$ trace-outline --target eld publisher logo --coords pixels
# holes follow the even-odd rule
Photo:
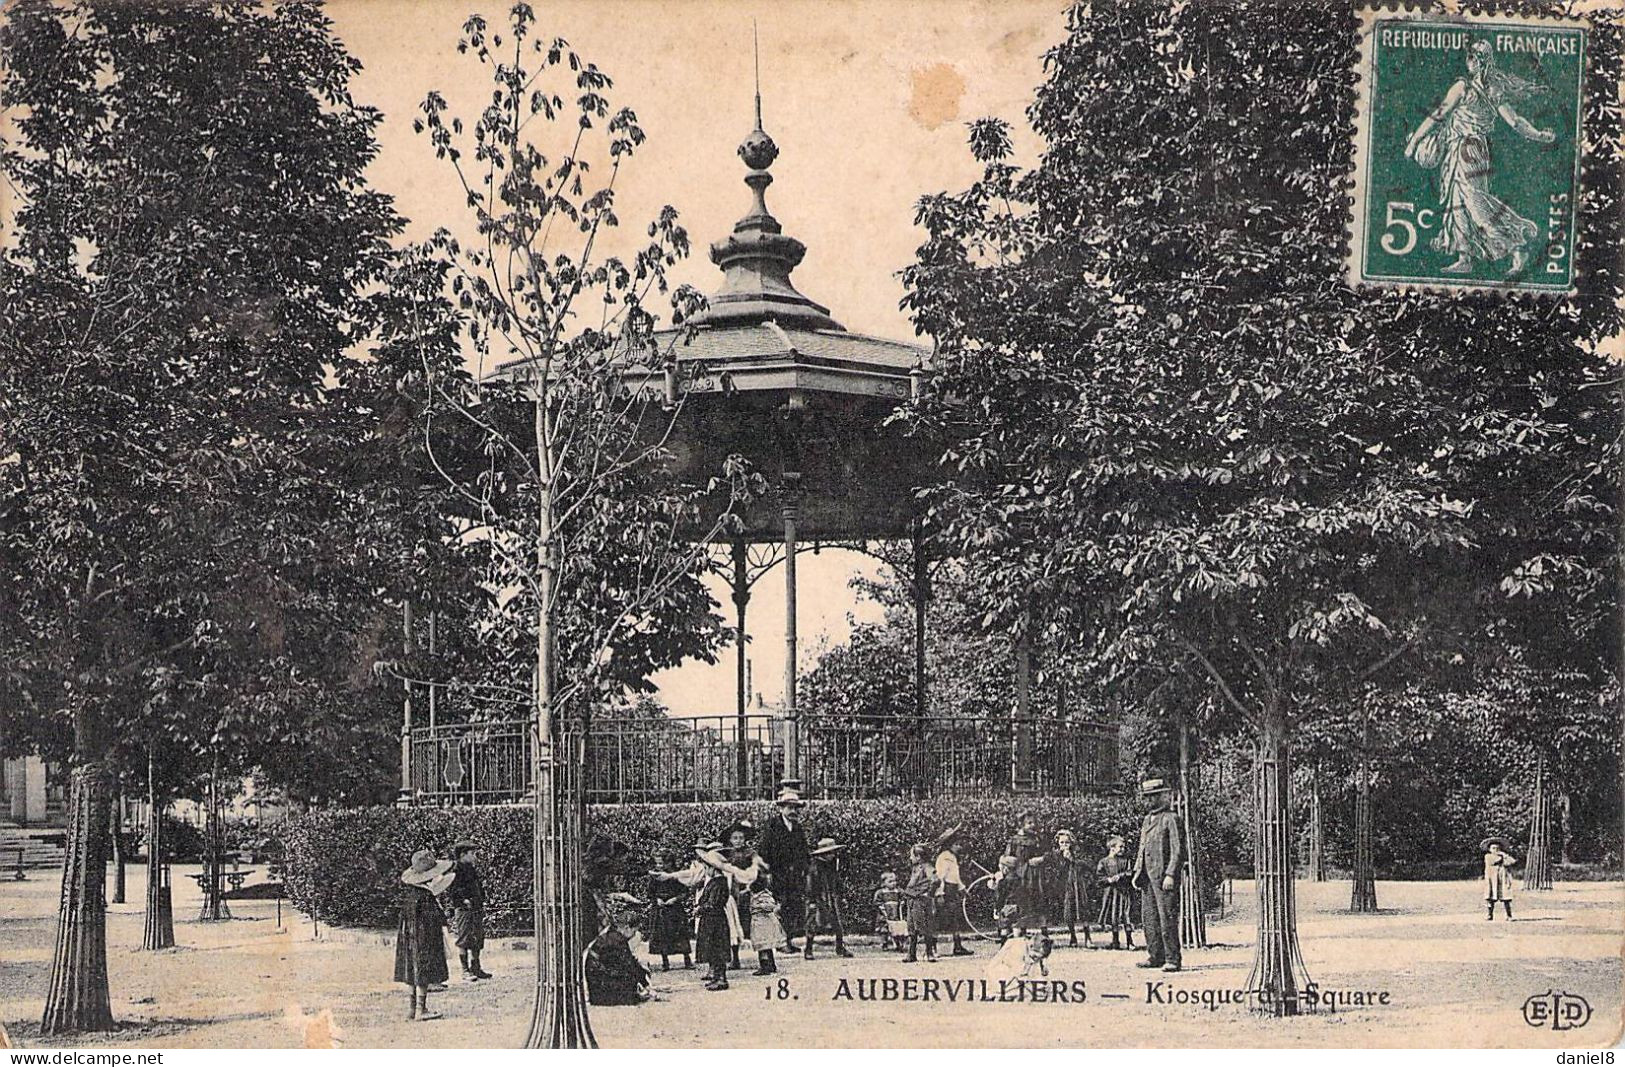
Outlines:
[[[1526,1024],[1534,1028],[1548,1027],[1556,1031],[1565,1031],[1584,1027],[1589,1020],[1592,1010],[1588,1002],[1579,995],[1548,989],[1545,993],[1532,995],[1525,1001],[1522,1011]]]

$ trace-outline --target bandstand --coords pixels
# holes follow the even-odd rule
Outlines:
[[[888,420],[928,371],[930,352],[922,347],[853,333],[795,287],[790,275],[808,251],[769,212],[765,198],[778,148],[763,129],[758,95],[755,127],[739,147],[752,207],[709,252],[725,278],[705,309],[682,330],[662,331],[655,343],[676,353],[677,375],[644,368],[626,372],[633,388],[684,390],[669,443],[679,479],[701,485],[733,454],[742,455],[776,490],[743,506],[740,529],[726,542],[736,631],[737,680],[733,714],[656,721],[595,713],[588,736],[583,791],[592,803],[671,802],[768,798],[781,778],[801,778],[809,798],[1009,793],[1073,794],[1111,790],[1117,786],[1117,728],[1080,718],[1032,715],[1026,662],[1013,663],[1018,701],[1007,717],[970,719],[930,715],[926,661],[929,539],[916,506],[916,488],[929,483],[940,447],[906,435]],[[797,554],[808,549],[878,542],[907,546],[915,613],[915,706],[875,718],[804,716],[797,704]],[[402,730],[402,802],[444,805],[516,802],[528,791],[529,731],[525,722],[439,722],[435,686],[408,687]],[[783,706],[770,713],[748,708],[746,621],[751,585],[771,569],[783,569],[786,653]],[[495,374],[522,381],[525,364],[501,367]]]

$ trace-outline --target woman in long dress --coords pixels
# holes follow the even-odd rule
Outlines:
[[[1555,141],[1554,131],[1538,129],[1513,109],[1513,102],[1543,90],[1540,85],[1496,68],[1490,41],[1480,40],[1469,48],[1466,59],[1468,76],[1456,81],[1408,139],[1404,154],[1426,168],[1439,167],[1442,210],[1439,233],[1429,242],[1432,248],[1458,257],[1443,269],[1449,273],[1469,273],[1479,262],[1493,262],[1511,255],[1510,275],[1521,275],[1527,264],[1529,245],[1539,237],[1539,227],[1489,191],[1493,171],[1490,136],[1498,116],[1523,138],[1546,145]]]
[[[430,850],[424,849],[414,853],[410,866],[402,873],[397,898],[398,919],[394,981],[406,985],[410,996],[408,1020],[427,1021],[441,1018],[442,1014],[428,1009],[428,994],[434,986],[442,989],[449,976],[443,933],[446,921],[438,899],[451,885],[454,878],[451,860],[438,860]]]

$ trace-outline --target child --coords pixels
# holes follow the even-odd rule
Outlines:
[[[918,962],[917,951],[919,943],[924,940],[927,962],[937,962],[935,920],[935,906],[939,885],[934,866],[928,860],[928,846],[922,842],[912,846],[910,852],[911,871],[909,881],[902,892],[907,900],[908,928],[908,947],[904,963]]]
[[[728,989],[727,971],[732,948],[726,907],[731,901],[731,887],[720,842],[708,842],[696,847],[697,860],[706,867],[705,877],[695,907],[697,919],[696,954],[712,969],[704,987],[709,991]]]
[[[1505,851],[1505,840],[1499,837],[1489,837],[1482,842],[1487,912],[1486,921],[1493,921],[1496,902],[1502,903],[1507,921],[1512,921],[1510,894],[1511,890],[1511,878],[1510,867],[1519,861]]]
[[[436,860],[431,850],[423,849],[414,853],[410,866],[402,872],[397,900],[399,914],[394,981],[408,985],[411,999],[408,1020],[427,1021],[443,1018],[442,1014],[428,1010],[427,998],[431,986],[443,986],[449,977],[443,934],[445,916],[436,898],[450,887],[453,877],[451,860]]]
[[[745,877],[745,873],[728,864],[722,854],[723,843],[715,841],[702,841],[695,845],[696,861],[687,869],[674,873],[650,872],[651,876],[664,880],[674,880],[686,886],[699,888],[694,908],[697,921],[695,955],[711,969],[703,984],[708,991],[728,989],[727,971],[730,958],[731,944],[727,907],[731,899],[730,875]]]
[[[745,878],[730,877],[730,898],[727,908],[730,938],[730,968],[740,969],[740,950],[752,939],[750,906],[751,881],[754,877],[756,852],[751,842],[756,836],[755,826],[747,820],[740,820],[729,827],[722,836],[728,846],[723,856],[729,865],[747,874]]]
[[[756,855],[754,862],[756,869],[756,878],[752,886],[749,908],[753,941],[757,949],[759,964],[753,975],[763,976],[777,973],[774,946],[784,939],[784,932],[778,916],[780,907],[771,890],[771,874],[765,861]]]
[[[952,934],[952,956],[968,956],[973,954],[962,942],[964,886],[959,864],[960,826],[955,826],[938,837],[936,846],[939,850],[935,862],[935,872],[939,880],[937,918],[938,929]]]
[[[1120,931],[1128,949],[1133,949],[1129,886],[1132,870],[1132,864],[1123,858],[1124,840],[1120,835],[1111,835],[1106,839],[1107,855],[1098,862],[1096,869],[1103,883],[1103,894],[1097,920],[1103,931],[1110,929],[1112,934],[1111,950],[1123,947],[1119,938]]]
[[[1077,926],[1083,925],[1083,946],[1092,948],[1087,912],[1088,898],[1088,880],[1086,860],[1075,848],[1075,837],[1070,829],[1062,829],[1056,833],[1056,848],[1051,851],[1045,861],[1045,868],[1051,887],[1052,899],[1047,910],[1058,926],[1063,923],[1068,927],[1071,946],[1078,947]]]
[[[998,928],[998,940],[1002,944],[1010,939],[1014,932],[1015,923],[1020,908],[1019,899],[1021,890],[1016,873],[1020,863],[1015,856],[1007,854],[1000,857],[998,872],[992,880],[994,892],[994,913]]]
[[[821,928],[832,930],[835,941],[835,953],[838,957],[849,958],[853,955],[845,946],[841,900],[844,889],[838,853],[848,846],[836,842],[834,838],[822,838],[811,852],[807,880],[807,899],[812,910],[809,915],[803,958],[811,960],[814,952],[815,930]]]
[[[691,894],[680,886],[675,886],[656,874],[649,876],[648,891],[650,900],[649,947],[651,954],[660,956],[663,971],[670,971],[670,956],[676,954],[682,955],[684,969],[693,969],[689,915],[689,901]],[[675,858],[669,849],[661,849],[656,855],[656,866],[662,872],[669,872]]]
[[[493,977],[481,967],[481,955],[485,939],[483,886],[478,866],[478,856],[475,842],[463,838],[453,844],[454,876],[446,895],[447,903],[452,907],[451,930],[457,947],[464,981],[469,982]]]
[[[881,883],[873,898],[876,910],[876,933],[889,951],[903,951],[907,928],[903,913],[904,897],[899,887],[896,872],[886,871],[881,874]]]
[[[625,892],[608,894],[603,912],[605,926],[588,944],[584,961],[584,975],[587,987],[589,1004],[594,1006],[638,1004],[649,998],[649,971],[632,951],[631,942],[635,932],[632,922],[632,910],[643,903]]]

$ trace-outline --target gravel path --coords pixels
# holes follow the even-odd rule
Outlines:
[[[853,960],[787,961],[782,984],[740,975],[726,993],[702,991],[697,972],[655,973],[656,1003],[593,1011],[600,1043],[624,1047],[893,1046],[1603,1046],[1620,1038],[1625,884],[1568,882],[1551,892],[1519,895],[1514,923],[1484,921],[1476,883],[1378,883],[1382,914],[1347,915],[1348,882],[1298,883],[1305,964],[1320,988],[1373,1001],[1293,1019],[1267,1019],[1222,1000],[1246,982],[1253,928],[1251,883],[1237,883],[1233,909],[1209,928],[1215,948],[1187,953],[1187,971],[1171,977],[1134,968],[1144,954],[1056,948],[1046,985],[1000,988],[986,974],[991,947],[980,943],[977,957],[911,966],[861,939]],[[405,991],[391,983],[391,937],[327,931],[315,939],[310,921],[286,908],[279,930],[271,902],[237,902],[232,923],[198,924],[196,890],[177,868],[177,950],[139,953],[140,904],[110,907],[109,960],[114,1009],[124,1028],[82,1044],[139,1047],[290,1047],[333,1041],[349,1047],[511,1047],[521,1040],[530,1015],[531,953],[508,941],[489,947],[484,961],[495,980],[453,987],[432,999],[445,1020],[407,1024]],[[37,1025],[49,964],[58,874],[37,871],[29,882],[0,882],[0,1015],[14,1044],[41,1045]],[[1562,1032],[1525,1024],[1524,1001],[1549,989],[1581,995],[1594,1011],[1586,1026]],[[141,871],[131,869],[129,900],[142,900]]]

